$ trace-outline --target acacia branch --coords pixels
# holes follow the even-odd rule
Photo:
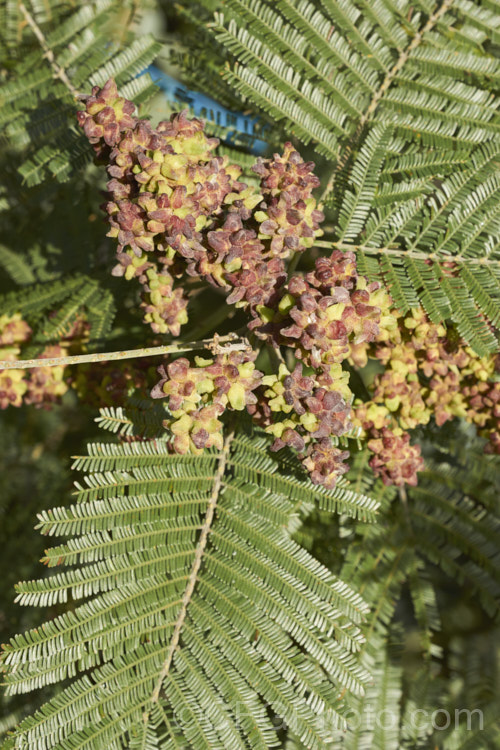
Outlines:
[[[234,351],[244,351],[250,347],[246,339],[240,338],[232,333],[222,337],[216,335],[212,338],[195,342],[191,342],[121,351],[75,355],[64,357],[0,361],[0,370],[27,369],[38,367],[46,367],[65,366],[86,363],[104,362],[118,360],[133,359],[143,357],[156,356],[193,351],[200,349],[211,349],[214,353]]]
[[[187,585],[183,596],[180,610],[176,622],[165,660],[160,673],[151,698],[152,703],[157,703],[164,679],[169,673],[175,651],[179,643],[181,633],[186,617],[189,604],[193,595],[212,524],[230,449],[234,434],[234,430],[226,438],[223,449],[220,455],[217,471],[214,480],[213,486],[200,536],[196,548],[193,562]]]
[[[443,262],[451,262],[475,265],[500,266],[500,259],[496,259],[485,257],[471,257],[460,255],[450,255],[442,256],[435,253],[427,253],[415,251],[408,251],[401,248],[381,247],[374,247],[361,244],[358,245],[339,241],[315,241],[315,246],[327,248],[336,248],[352,252],[361,251],[368,254],[381,255],[390,255],[402,258],[407,257],[422,260],[429,260],[436,263]]]
[[[343,153],[331,175],[321,197],[322,201],[332,191],[336,177],[345,166],[362,132],[365,125],[375,113],[381,100],[392,84],[395,78],[407,62],[414,50],[419,47],[423,40],[425,34],[432,30],[442,17],[452,6],[454,0],[444,0],[440,7],[433,13],[429,17],[422,29],[417,32],[406,49],[402,51],[394,66],[388,71],[381,85],[375,92],[366,110],[360,119],[355,132],[347,144]]]
[[[453,0],[445,0],[442,4],[428,19],[426,23],[421,30],[417,32],[408,46],[401,54],[395,64],[385,77],[383,82],[379,88],[375,93],[365,113],[361,119],[358,128],[362,128],[375,112],[383,96],[388,90],[396,76],[407,62],[414,50],[419,47],[423,39],[424,35],[433,29],[440,19],[452,6]]]
[[[44,55],[52,68],[54,72],[54,77],[61,80],[75,98],[78,96],[78,92],[71,82],[65,70],[56,61],[54,53],[50,48],[42,31],[23,3],[21,1],[19,8],[38,41],[44,52]]]

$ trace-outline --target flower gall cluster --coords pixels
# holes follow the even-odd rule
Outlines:
[[[112,272],[127,279],[138,278],[143,288],[142,309],[154,332],[176,335],[187,320],[187,300],[180,286],[174,288],[174,282],[185,274],[203,279],[228,293],[227,302],[248,309],[253,316],[257,306],[269,304],[286,278],[285,260],[293,254],[306,250],[321,233],[319,225],[323,217],[311,192],[320,183],[312,171],[315,164],[305,162],[288,142],[282,156],[276,154],[273,159],[258,159],[253,169],[261,178],[261,192],[240,181],[241,169],[213,153],[218,141],[205,135],[202,121],[188,118],[184,111],[153,127],[148,121],[133,116],[134,105],[118,95],[116,84],[110,79],[102,89],[94,87],[91,95],[80,97],[86,108],[78,113],[78,121],[100,160],[106,162],[109,179],[107,186],[109,199],[104,205],[110,226],[109,236],[117,238],[117,265]]]
[[[18,407],[23,403],[34,405],[35,407],[47,409],[54,403],[58,402],[68,389],[64,367],[60,366],[40,366],[29,369],[16,369],[0,370],[0,408],[5,409],[10,405]],[[32,329],[19,313],[0,316],[0,360],[13,361],[22,358],[22,349],[31,339]],[[38,355],[38,359],[52,359],[66,356],[74,342],[80,342],[83,331],[81,322],[77,322],[66,336],[59,344],[46,346]]]
[[[161,365],[158,369],[161,378],[150,393],[155,398],[168,398],[167,406],[171,416],[163,425],[173,434],[173,448],[178,453],[199,453],[205,448],[214,447],[221,450],[223,443],[222,430],[223,424],[220,418],[226,410],[241,411],[256,402],[255,390],[260,384],[262,375],[255,367],[254,362],[255,356],[253,352],[231,351],[227,353],[219,353],[212,359],[196,358],[193,366],[184,356],[166,365]]]
[[[407,431],[426,424],[433,418],[438,426],[458,416],[477,425],[479,435],[488,438],[487,452],[500,452],[500,384],[493,381],[498,361],[494,356],[480,357],[453,330],[432,322],[421,308],[417,308],[404,315],[396,310],[391,311],[398,325],[384,329],[376,342],[365,348],[365,355],[377,359],[384,367],[384,371],[376,376],[371,386],[372,401],[355,403],[354,423],[361,427],[368,440],[368,447],[375,454],[370,464],[387,484],[417,484],[417,473],[424,467],[418,446],[410,446]],[[392,462],[387,458],[392,450]]]

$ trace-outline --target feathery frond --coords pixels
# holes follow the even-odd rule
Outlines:
[[[155,90],[148,76],[136,77],[157,55],[161,47],[151,36],[141,36],[125,46],[112,38],[113,22],[123,5],[113,0],[97,0],[91,3],[69,3],[53,4],[47,13],[43,3],[43,13],[36,13],[39,3],[8,3],[4,10],[6,17],[4,29],[8,55],[13,59],[7,78],[0,87],[1,116],[0,121],[6,145],[22,158],[19,169],[25,183],[30,187],[50,178],[63,182],[89,161],[88,147],[74,123],[76,93],[89,90],[93,85],[102,85],[111,75],[117,79],[125,95],[133,98],[138,104],[148,98]],[[13,46],[13,27],[16,27],[17,47]],[[39,64],[43,49],[43,64]]]
[[[342,724],[341,690],[362,692],[367,675],[355,656],[363,642],[359,627],[368,611],[358,594],[321,565],[294,541],[291,536],[314,503],[366,518],[377,508],[376,502],[353,491],[319,492],[310,482],[283,471],[287,456],[272,458],[266,450],[267,438],[231,434],[221,452],[181,457],[170,454],[165,439],[89,445],[89,456],[76,458],[75,467],[88,473],[77,487],[77,503],[39,514],[38,529],[47,536],[69,536],[69,541],[47,550],[44,562],[50,566],[68,565],[67,571],[18,585],[18,602],[31,606],[72,600],[74,607],[42,627],[13,639],[4,654],[9,694],[28,691],[70,678],[72,682],[36,713],[22,722],[11,740],[13,747],[56,747],[60,743],[83,748],[118,747],[122,741],[154,743],[169,735],[194,746],[270,747],[275,744],[272,722],[261,705],[268,705],[273,716],[285,715],[290,727],[309,747],[325,748],[326,726]],[[239,721],[242,710],[248,719]]]

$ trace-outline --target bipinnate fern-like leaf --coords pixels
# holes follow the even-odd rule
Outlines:
[[[456,145],[469,146],[494,139],[498,134],[497,103],[491,93],[500,72],[494,54],[487,52],[487,41],[498,36],[500,17],[495,6],[486,8],[483,3],[433,2],[370,3],[363,0],[323,0],[319,5],[308,0],[227,0],[223,5],[202,0],[199,4],[224,10],[215,16],[214,33],[219,42],[237,60],[225,73],[227,80],[247,99],[268,112],[274,121],[282,121],[287,132],[293,131],[304,142],[312,141],[320,153],[334,160],[347,140],[357,141],[363,126],[373,124],[393,125],[405,141],[422,143],[447,152],[450,159]]]
[[[96,85],[102,85],[111,77],[116,78],[124,95],[133,99],[138,105],[155,91],[149,76],[135,77],[154,60],[161,47],[149,34],[128,40],[128,26],[134,19],[133,3],[124,15],[127,3],[105,0],[66,3],[4,2],[0,4],[0,18],[3,22],[0,32],[7,74],[0,87],[0,127],[8,147],[21,154],[20,172],[25,183],[30,187],[51,178],[63,182],[89,161],[88,144],[74,125],[77,94]],[[125,23],[121,40],[116,27],[118,22]]]
[[[287,455],[273,457],[266,451],[268,438],[228,431],[223,450],[196,455],[171,455],[165,438],[90,445],[88,455],[75,459],[75,467],[86,472],[73,505],[39,513],[38,529],[48,536],[66,536],[68,540],[46,550],[44,561],[50,568],[66,565],[66,571],[18,584],[18,602],[32,606],[72,602],[68,611],[11,641],[2,656],[10,695],[63,681],[66,686],[20,725],[4,747],[93,749],[194,747],[267,748],[279,745],[273,721],[284,721],[308,748],[324,748],[333,729],[342,724],[342,691],[361,694],[368,675],[356,657],[363,643],[360,627],[369,610],[361,597],[296,543],[291,536],[315,503],[369,520],[379,505],[373,499],[342,486],[327,494],[300,477]],[[108,409],[102,418],[105,427],[111,415]]]

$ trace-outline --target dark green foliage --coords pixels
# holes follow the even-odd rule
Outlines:
[[[14,587],[20,576],[30,578],[39,574],[39,560],[43,553],[43,540],[33,527],[36,513],[55,500],[64,503],[71,488],[70,461],[67,452],[79,450],[82,435],[89,427],[88,415],[77,407],[73,399],[68,398],[63,406],[50,412],[36,411],[30,406],[2,413],[0,440],[0,564],[2,572],[0,587],[1,610],[0,617],[0,640],[6,642],[14,630],[35,626],[40,613],[34,610],[20,609],[14,602],[15,592]],[[29,709],[38,706],[42,696],[31,696],[28,703],[23,695],[9,699],[2,696],[0,703],[0,734],[15,725]],[[46,616],[51,617],[58,613],[58,605],[42,610]],[[96,430],[90,426],[90,435]]]
[[[58,5],[25,4],[25,13],[19,3],[3,3],[1,20],[5,43],[9,56],[9,68],[0,92],[2,108],[1,124],[6,142],[12,150],[14,160],[21,151],[22,159],[19,169],[25,183],[31,187],[50,177],[63,182],[77,169],[89,161],[88,151],[74,123],[75,93],[92,85],[101,85],[112,75],[139,102],[151,96],[152,88],[147,76],[139,81],[133,79],[156,55],[161,47],[149,36],[138,38],[126,44],[119,31],[113,31],[124,6],[112,0],[98,0],[92,3],[66,3]],[[38,28],[38,35],[28,20],[28,15]],[[45,53],[41,64],[40,45]],[[134,12],[132,2],[128,13]]]
[[[100,288],[98,282],[83,276],[68,276],[59,281],[26,286],[20,291],[12,292],[0,298],[1,309],[4,314],[11,314],[18,312],[31,323],[35,333],[30,346],[35,351],[45,344],[57,343],[68,336],[76,322],[84,316],[89,325],[90,341],[96,340],[101,342],[110,331],[115,311],[114,300],[109,290]]]

